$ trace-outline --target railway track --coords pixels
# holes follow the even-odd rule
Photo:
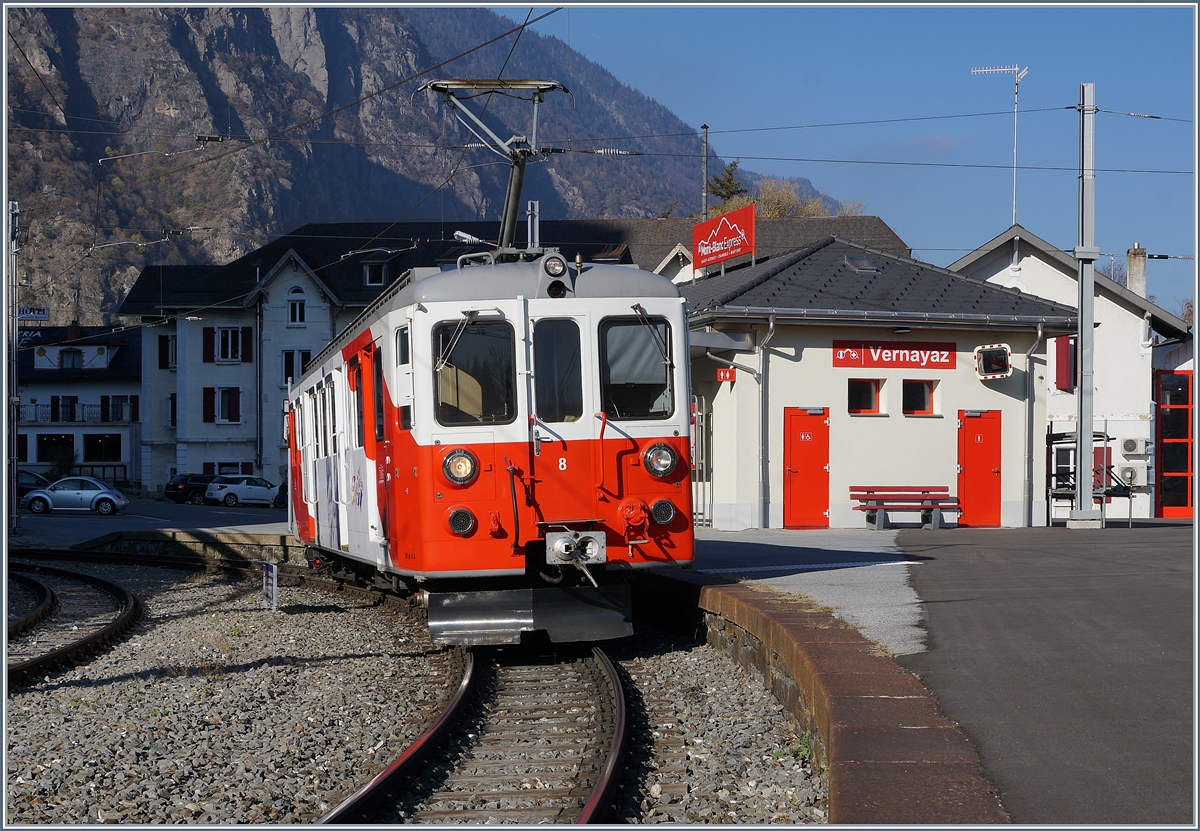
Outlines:
[[[10,563],[10,592],[13,581],[40,598],[31,612],[10,623],[7,674],[9,684],[18,684],[41,675],[52,668],[77,658],[121,636],[135,623],[139,612],[137,598],[123,587],[93,576],[40,565]]]
[[[515,662],[492,654],[486,659],[471,653],[461,686],[443,715],[402,757],[326,817],[321,823],[463,823],[587,823],[600,821],[612,791],[627,738],[624,691],[611,661],[597,648],[589,656],[568,662]]]

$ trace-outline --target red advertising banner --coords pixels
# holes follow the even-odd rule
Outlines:
[[[956,344],[948,342],[933,342],[845,341],[834,340],[833,345],[833,367],[885,368],[914,368],[938,370],[952,370],[956,368]]]
[[[698,268],[727,260],[754,251],[756,205],[752,204],[693,226],[693,268]]]

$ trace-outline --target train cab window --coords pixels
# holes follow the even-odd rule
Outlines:
[[[396,342],[397,364],[399,366],[408,365],[410,361],[409,346],[409,331],[407,327],[403,327],[396,330]]]
[[[466,318],[439,324],[433,331],[436,419],[444,426],[511,423],[516,417],[515,338],[512,326],[502,321],[470,321]]]
[[[581,358],[579,326],[572,320],[541,320],[535,325],[533,339],[536,413],[539,419],[547,423],[575,422],[583,415]]]
[[[673,379],[674,369],[671,353],[670,327],[664,318],[651,317],[605,319],[600,328],[601,388],[604,412],[613,420],[664,419],[673,415],[674,397]]]

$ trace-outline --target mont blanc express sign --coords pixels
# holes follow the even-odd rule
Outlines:
[[[698,268],[754,252],[755,218],[756,205],[752,204],[693,226],[693,268]]]
[[[948,342],[932,342],[844,341],[834,340],[833,345],[833,367],[890,368],[916,368],[936,370],[953,370],[956,366],[956,344]]]

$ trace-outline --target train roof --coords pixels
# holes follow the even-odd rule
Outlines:
[[[384,310],[423,303],[460,301],[473,302],[525,298],[546,297],[544,285],[547,281],[540,257],[530,261],[477,264],[430,274],[426,276],[413,273],[406,279],[394,284],[373,302],[353,321],[342,329],[311,362],[314,367],[332,350],[338,350],[362,331],[365,323]],[[587,299],[618,298],[682,297],[679,290],[670,280],[660,275],[631,266],[604,264],[585,264],[578,270],[570,263],[567,274],[573,278],[573,289],[568,296]]]

